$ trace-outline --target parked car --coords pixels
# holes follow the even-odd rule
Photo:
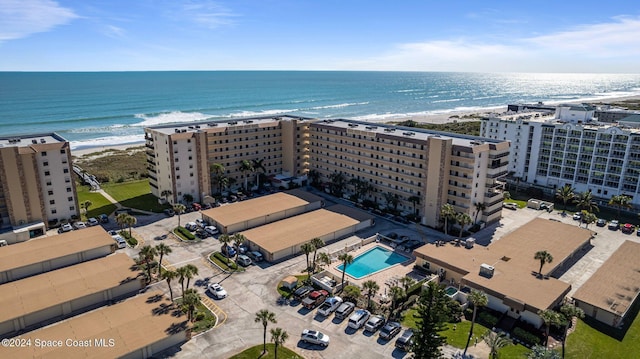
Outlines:
[[[596,223],[596,224],[598,227],[602,227],[606,226],[607,222],[605,219],[598,219]]]
[[[620,225],[618,220],[613,220],[609,223],[608,228],[608,229],[616,231],[617,230],[620,228]]]
[[[121,235],[115,234],[117,235],[113,235],[112,237],[116,242],[119,249],[125,248],[127,245],[126,241]]]
[[[238,252],[242,254],[246,254],[248,252],[248,248],[246,244],[247,243],[240,243],[237,248]]]
[[[174,213],[173,209],[166,209],[163,211],[167,216],[171,216],[170,217],[175,215],[175,211]]]
[[[380,315],[374,315],[369,318],[369,320],[365,323],[364,330],[365,331],[373,333],[375,332],[383,326],[385,322],[386,321],[384,316]]]
[[[256,251],[250,251],[246,254],[255,262],[261,262],[263,259],[263,257],[261,253]]]
[[[188,230],[193,232],[194,231],[198,228],[198,225],[194,222],[187,222],[184,227]]]
[[[626,234],[630,234],[634,232],[635,228],[632,224],[628,223],[627,223],[622,226],[622,232]]]
[[[227,258],[231,258],[235,256],[236,254],[236,250],[232,247],[234,246],[224,245],[223,246],[221,249],[222,254],[226,256]]]
[[[343,319],[350,315],[354,310],[355,308],[355,304],[351,302],[344,302],[336,309],[335,313],[335,317],[339,319]]]
[[[350,316],[348,326],[351,328],[356,329],[356,330],[361,328],[366,322],[369,318],[370,316],[370,312],[364,309],[358,309],[355,313]]]
[[[400,332],[401,328],[401,327],[400,323],[396,322],[388,322],[380,331],[379,335],[381,338],[386,340],[390,340]]]
[[[211,235],[208,232],[203,229],[198,229],[195,234],[198,238],[204,239],[209,237]]]
[[[324,302],[325,298],[328,296],[328,292],[324,290],[318,290],[311,292],[306,298],[302,300],[302,305],[306,308],[311,310],[312,309]]]
[[[92,217],[87,220],[87,225],[90,226],[94,226],[99,224],[99,222],[96,218]]]
[[[314,289],[313,287],[309,286],[304,286],[300,287],[294,291],[294,298],[301,301],[303,299],[307,297]]]
[[[214,226],[207,226],[203,229],[212,236],[213,236],[219,233],[218,229]]]
[[[58,233],[63,233],[68,232],[73,230],[73,228],[71,224],[67,223],[65,224],[64,224],[58,229]]]
[[[252,263],[251,259],[247,256],[243,254],[239,254],[237,259],[237,263],[245,267],[246,267],[252,264]]]
[[[101,214],[98,216],[98,220],[99,219],[101,223],[108,223],[109,221],[109,219],[107,215],[105,214]]]
[[[201,228],[205,228],[207,225],[205,221],[204,223],[204,220],[200,218],[199,218],[195,220],[196,225]]]
[[[222,299],[227,297],[227,293],[225,289],[218,283],[213,283],[208,286],[208,291],[217,299]]]
[[[318,331],[306,329],[304,329],[301,335],[301,340],[306,343],[309,343],[319,345],[326,347],[330,344],[330,340],[329,336]]]
[[[81,221],[80,221],[73,223],[73,227],[76,229],[83,229],[87,227],[85,223]]]
[[[342,303],[343,302],[342,298],[341,298],[337,296],[333,296],[335,297],[330,297],[325,300],[318,309],[317,313],[322,316],[327,317],[333,313]]]
[[[580,212],[576,212],[575,214],[574,212],[573,219],[574,220],[580,220],[582,218],[582,214]]]
[[[195,211],[199,211],[203,208],[202,207],[199,203],[194,203],[196,202],[192,203],[192,209]]]
[[[509,209],[512,210],[517,210],[518,208],[517,204],[512,202],[508,202],[510,203],[503,203],[503,208]]]
[[[408,329],[403,332],[403,333],[401,337],[397,339],[395,345],[397,348],[406,352],[410,350],[413,343],[413,334],[414,334],[412,329]]]

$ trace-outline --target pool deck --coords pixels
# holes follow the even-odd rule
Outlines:
[[[380,299],[385,297],[391,286],[396,285],[400,286],[399,279],[408,275],[417,280],[421,279],[413,270],[415,261],[415,257],[412,252],[408,252],[397,250],[383,243],[374,242],[365,245],[353,251],[349,252],[354,258],[363,253],[377,246],[384,248],[408,258],[406,261],[395,265],[359,279],[356,279],[346,274],[344,280],[361,287],[363,283],[369,280],[373,280],[377,282],[381,289],[375,299]],[[342,271],[335,268],[343,262],[336,260],[329,265],[325,269],[339,278],[342,276]]]

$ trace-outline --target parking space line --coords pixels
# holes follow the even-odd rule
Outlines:
[[[202,257],[194,257],[194,258],[187,260],[176,263],[173,263],[174,268],[176,266],[177,266],[200,259]]]
[[[202,304],[206,307],[216,316],[217,320],[216,321],[216,325],[212,328],[218,328],[216,327],[220,326],[226,322],[227,318],[227,314],[221,309],[205,294],[204,296],[201,296],[201,300]]]

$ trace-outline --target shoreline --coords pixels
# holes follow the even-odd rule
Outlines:
[[[379,123],[398,122],[406,121],[410,120],[422,123],[441,124],[453,121],[478,121],[480,117],[492,114],[498,114],[506,111],[507,104],[501,106],[489,107],[470,110],[454,111],[436,114],[423,114],[390,116],[387,118],[374,118],[372,114],[371,119],[366,116],[356,118],[360,121],[366,121]],[[143,138],[138,142],[134,142],[123,144],[106,145],[102,144],[92,145],[81,145],[76,149],[71,148],[71,155],[78,157],[109,150],[125,150],[128,148],[144,146],[145,142]],[[589,103],[602,104],[607,104],[632,100],[640,100],[640,95],[629,96],[601,99],[595,99],[587,101],[567,101],[547,102],[544,104],[555,105],[564,103],[571,104]]]

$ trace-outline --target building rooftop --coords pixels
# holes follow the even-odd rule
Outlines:
[[[587,303],[617,315],[624,316],[631,306],[640,292],[640,271],[638,268],[638,258],[640,258],[640,244],[626,240],[583,285],[577,290],[573,296],[574,299]]]
[[[535,252],[546,249],[553,257],[553,262],[543,266],[543,276],[551,273],[561,264],[592,238],[593,232],[579,227],[537,218],[494,242],[487,247],[478,246],[468,249],[450,244],[444,246],[426,245],[414,250],[417,256],[428,259],[437,264],[464,274],[463,280],[493,295],[500,295],[511,299],[515,302],[524,303],[539,310],[546,309],[570,290],[570,285],[554,278],[540,279],[535,275],[539,268],[539,260],[534,259]],[[480,264],[487,264],[494,267],[494,275],[490,278],[480,275]]]
[[[9,358],[38,358],[42,357],[67,359],[72,358],[111,358],[122,357],[140,350],[161,340],[190,328],[185,315],[167,298],[160,291],[151,291],[122,302],[86,313],[38,330],[26,333],[22,337],[42,340],[63,341],[62,347],[37,348],[34,344],[30,347],[21,347],[3,348],[3,356]],[[65,345],[65,339],[83,341],[90,340],[91,347],[71,346]],[[99,347],[93,342],[100,339],[113,340],[113,346]]]
[[[128,282],[137,278],[138,272],[134,267],[135,262],[125,254],[116,254],[106,257],[86,262],[0,285],[0,323],[65,303],[75,299],[102,292]]]
[[[28,147],[34,145],[39,145],[57,143],[62,143],[67,142],[64,138],[59,135],[55,133],[46,133],[42,134],[30,134],[7,136],[0,136],[0,147]]]
[[[313,202],[320,202],[321,198],[305,191],[299,190],[292,190],[294,191],[281,192],[243,201],[233,203],[202,211],[203,216],[213,218],[216,222],[222,226],[230,226],[237,223],[261,217],[267,216],[271,214],[306,205]]]
[[[7,246],[0,247],[0,272],[8,271],[14,269],[28,266],[37,263],[78,253],[105,246],[116,246],[112,237],[100,226],[94,226],[88,228],[72,231],[58,235],[33,239],[28,241]]]
[[[307,242],[316,237],[322,237],[328,234],[345,229],[360,223],[359,221],[339,212],[339,207],[332,206],[326,209],[321,209],[302,214],[241,232],[246,238],[270,253],[275,253],[288,248]]]
[[[505,141],[475,136],[436,131],[410,127],[397,126],[393,125],[341,119],[327,119],[329,120],[315,121],[312,126],[328,126],[345,129],[349,133],[367,136],[379,136],[381,135],[392,136],[396,138],[412,139],[421,141],[425,141],[430,138],[451,139],[454,145],[469,146],[484,143],[497,144]]]
[[[198,122],[179,123],[175,123],[167,125],[149,126],[148,128],[168,135],[172,134],[200,132],[209,130],[217,132],[230,127],[259,127],[272,126],[280,121],[292,121],[290,120],[306,121],[313,120],[310,118],[306,118],[297,116],[283,115],[278,116],[270,116],[234,119],[202,121]]]

